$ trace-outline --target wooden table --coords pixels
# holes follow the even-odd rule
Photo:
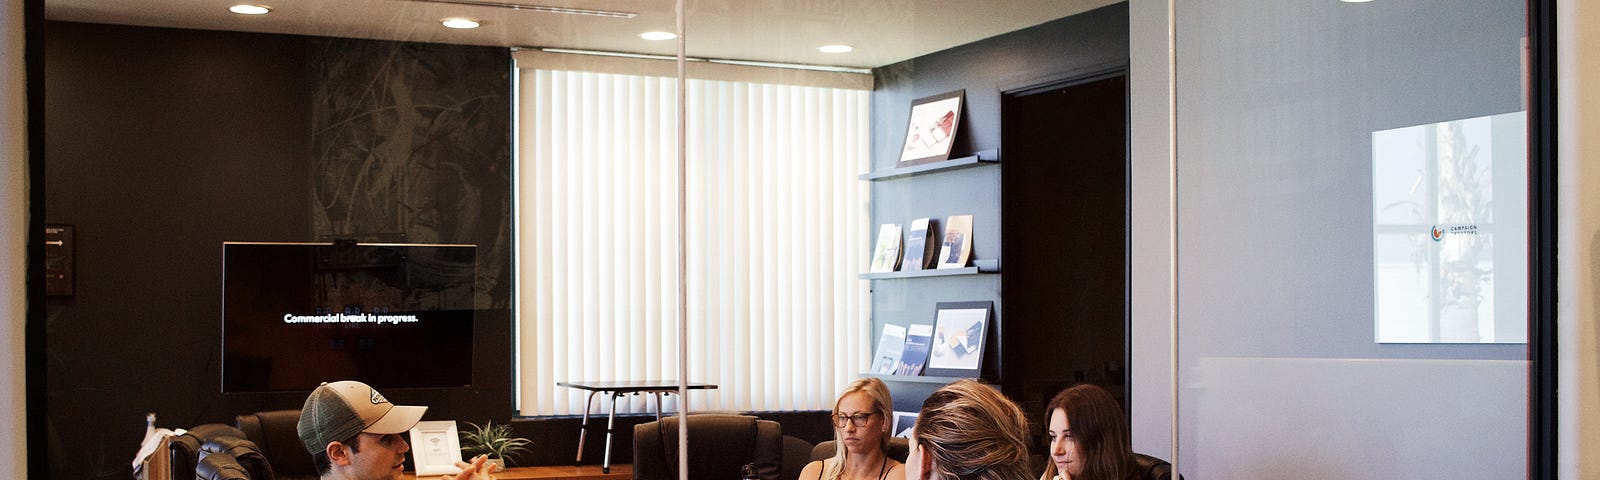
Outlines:
[[[626,480],[632,478],[632,466],[628,464],[615,465],[614,471],[607,473],[594,466],[552,466],[518,467],[511,468],[504,472],[498,472],[493,475],[499,480],[548,479],[607,480]],[[405,480],[413,480],[417,478],[413,472],[407,472],[401,477]],[[438,480],[439,474],[421,477],[425,480]]]
[[[583,414],[576,460],[576,465],[582,465],[583,449],[586,438],[591,410],[596,393],[605,393],[609,399],[608,422],[606,428],[606,440],[601,473],[610,473],[611,444],[615,417],[616,399],[619,395],[649,393],[655,397],[656,417],[658,422],[661,418],[661,403],[663,395],[669,395],[678,390],[680,384],[674,380],[657,381],[652,379],[644,381],[581,381],[557,382],[558,386],[566,387],[589,391],[584,414]],[[688,382],[685,387],[690,390],[717,389],[717,385],[713,384]]]

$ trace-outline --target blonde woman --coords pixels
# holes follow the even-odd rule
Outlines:
[[[948,479],[973,480],[1031,480],[1028,449],[1029,435],[1026,418],[1020,408],[991,386],[972,380],[959,380],[934,392],[925,401],[913,430],[906,465],[906,477],[913,480]]]
[[[840,394],[831,413],[832,421],[835,428],[836,453],[833,457],[809,463],[801,472],[799,479],[848,480],[905,480],[904,465],[888,456],[887,449],[891,437],[892,401],[888,388],[882,381],[875,378],[865,378],[854,382]]]

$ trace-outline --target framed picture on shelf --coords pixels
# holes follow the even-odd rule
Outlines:
[[[987,339],[987,327],[992,316],[993,302],[989,301],[972,302],[941,302],[937,304],[933,336],[925,374],[931,376],[980,377],[984,346]]]
[[[954,91],[922,98],[913,101],[907,133],[897,167],[902,167],[944,160],[949,158],[959,124],[964,100],[964,90]]]
[[[891,432],[894,437],[909,438],[913,427],[918,416],[918,412],[893,411],[894,415]]]
[[[409,431],[413,458],[417,476],[432,475],[450,475],[460,473],[461,469],[454,464],[463,460],[461,450],[458,429],[455,421],[444,420],[442,421],[421,421]]]

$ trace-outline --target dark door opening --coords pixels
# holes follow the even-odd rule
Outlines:
[[[1003,253],[1002,298],[1006,308],[1003,389],[1023,406],[1033,421],[1043,421],[1043,410],[1051,396],[1068,386],[1086,381],[1109,389],[1127,408],[1128,374],[1128,132],[1126,71],[1006,93],[1002,99],[1002,148],[1001,197]]]

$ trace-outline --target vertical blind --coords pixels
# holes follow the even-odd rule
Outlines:
[[[688,380],[715,383],[718,390],[690,392],[690,410],[778,410],[830,408],[835,393],[866,367],[870,302],[866,283],[856,278],[869,253],[868,188],[855,177],[868,162],[868,90],[690,78],[687,85],[687,216],[685,221],[687,285],[678,285],[677,150],[676,77],[537,68],[524,63],[520,72],[518,130],[519,411],[523,416],[583,413],[586,393],[556,386],[561,381],[677,379],[679,287],[685,288],[688,305]],[[630,397],[618,402],[618,413],[653,411],[650,398]],[[665,409],[680,408],[670,396]]]

